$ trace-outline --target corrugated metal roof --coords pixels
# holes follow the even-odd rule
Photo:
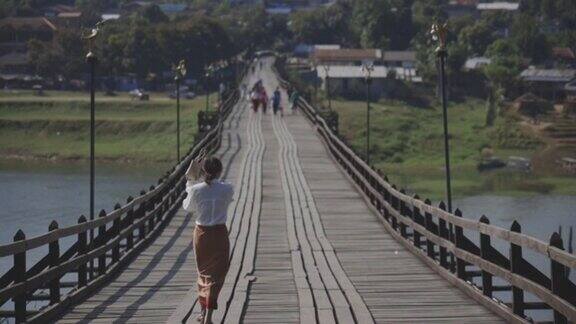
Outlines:
[[[385,61],[416,61],[416,52],[414,51],[384,51],[382,56],[382,60]]]
[[[46,28],[46,27],[55,31],[57,30],[57,27],[51,22],[47,19],[43,17],[7,17],[9,18],[0,19],[0,27],[10,26],[15,29],[21,28],[25,26],[27,27],[40,28]]]
[[[29,57],[27,53],[9,53],[2,56],[0,56],[0,66],[13,65],[25,65],[29,63]]]
[[[351,61],[376,60],[380,59],[382,55],[380,50],[376,49],[316,49],[313,55],[316,60],[321,61],[345,61],[343,62]]]
[[[361,66],[352,66],[330,65],[327,73],[326,69],[322,66],[317,67],[317,77],[324,79],[327,75],[331,78],[340,78],[344,79],[351,78],[349,79],[366,78]],[[377,79],[386,78],[391,70],[396,71],[396,77],[400,79],[409,78],[416,82],[422,81],[421,77],[416,75],[416,69],[412,68],[392,67],[389,68],[384,66],[374,66],[371,75],[371,79]]]
[[[480,10],[501,10],[514,11],[519,9],[519,3],[509,2],[494,2],[490,3],[480,3],[477,5],[477,9]]]
[[[521,72],[520,76],[524,81],[541,82],[568,82],[572,80],[576,77],[576,69],[562,69],[564,70],[556,69],[541,69],[531,68],[525,70]]]
[[[491,63],[491,59],[486,57],[474,57],[467,59],[464,65],[465,69],[473,70],[471,69],[477,69],[483,66]]]
[[[57,15],[58,18],[78,18],[82,16],[82,12],[62,12]]]

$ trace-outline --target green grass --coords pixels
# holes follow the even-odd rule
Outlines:
[[[0,98],[0,156],[11,157],[65,159],[86,159],[89,154],[89,98],[83,93],[53,92],[41,97],[24,92],[17,95],[4,93]],[[99,160],[133,160],[155,162],[166,161],[175,159],[176,135],[176,100],[167,98],[165,94],[151,94],[151,101],[132,101],[126,94],[108,98],[102,94],[97,94],[96,113],[96,152]],[[181,151],[185,152],[193,143],[197,128],[197,112],[205,108],[205,97],[201,96],[191,100],[181,99]],[[216,97],[211,96],[212,104]]]
[[[485,127],[485,102],[471,98],[464,102],[450,104],[448,109],[449,119],[451,169],[452,173],[452,185],[454,196],[459,197],[488,193],[507,195],[521,195],[543,193],[552,193],[576,195],[576,183],[573,178],[557,175],[542,177],[524,174],[517,171],[496,171],[479,173],[476,169],[483,148],[492,147],[495,156],[505,159],[511,156],[531,157],[543,146],[539,139],[521,129],[516,119],[511,116],[499,118],[493,127]],[[445,192],[443,127],[441,107],[427,109],[409,106],[400,102],[386,101],[371,104],[371,163],[384,172],[391,181],[413,193],[433,199],[441,199]],[[366,127],[366,102],[356,101],[333,100],[333,109],[338,112],[340,132],[360,155],[365,155]]]

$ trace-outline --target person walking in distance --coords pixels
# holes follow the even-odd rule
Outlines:
[[[252,108],[255,113],[257,112],[260,101],[259,99],[260,95],[256,87],[255,87],[251,90],[250,95],[250,99],[252,103]]]
[[[292,114],[295,114],[297,111],[297,106],[300,95],[296,89],[293,89],[290,95],[289,100],[291,106]]]
[[[187,195],[183,202],[183,208],[196,216],[193,242],[198,273],[197,285],[198,293],[198,299],[202,312],[197,320],[205,324],[211,324],[213,310],[217,309],[218,296],[223,286],[225,278],[229,268],[229,245],[228,231],[226,227],[227,212],[229,204],[233,201],[234,188],[231,184],[218,180],[223,169],[221,161],[215,157],[206,157],[206,151],[202,150],[197,158],[192,161],[186,173],[187,182],[186,187]],[[204,181],[194,184],[200,177]]]
[[[260,82],[260,91],[259,89],[260,97],[259,95],[260,104],[262,105],[263,109],[263,114],[266,114],[268,103],[268,96],[265,87]]]
[[[281,94],[279,88],[277,87],[274,92],[272,98],[272,102],[273,114],[276,115],[278,111],[279,109],[280,111]]]

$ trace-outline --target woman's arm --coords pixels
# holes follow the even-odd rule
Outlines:
[[[199,179],[201,175],[201,165],[203,161],[207,154],[206,150],[207,149],[203,148],[198,155],[190,164],[185,174],[186,178],[190,181],[194,181]]]

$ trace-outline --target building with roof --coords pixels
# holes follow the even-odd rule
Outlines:
[[[26,42],[33,38],[44,41],[52,41],[54,34],[58,29],[57,26],[48,19],[44,17],[7,17],[9,18],[0,19],[0,42],[13,42],[17,43],[22,42]]]
[[[373,63],[380,60],[382,57],[382,51],[378,49],[318,49],[313,52],[312,59],[319,65],[346,65],[359,66],[365,63]]]
[[[464,65],[464,69],[469,71],[472,70],[476,70],[481,68],[491,63],[491,59],[486,57],[471,57],[466,60]]]
[[[488,3],[478,3],[476,7],[478,11],[517,11],[519,8],[519,3],[517,2],[492,2]]]
[[[296,45],[295,49],[294,47],[293,55],[297,57],[307,57],[311,56],[314,52],[314,51],[322,49],[323,50],[336,50],[341,49],[341,46],[337,44],[319,44],[313,45],[305,44],[301,43],[301,44]]]
[[[383,51],[381,61],[384,66],[389,67],[401,67],[409,69],[415,69],[417,62],[416,55],[416,51]]]
[[[453,0],[444,5],[442,9],[447,14],[449,18],[456,18],[465,16],[469,16],[478,17],[480,12],[477,9],[478,0]]]
[[[76,7],[67,5],[59,4],[58,4],[44,8],[44,15],[45,17],[54,18],[58,16],[59,14],[69,12],[74,12],[79,10]]]
[[[550,99],[554,101],[565,98],[566,94],[566,84],[576,79],[576,69],[547,69],[529,68],[521,72],[520,78],[525,84],[528,89],[533,92],[544,98]]]
[[[331,94],[347,96],[361,94],[365,93],[365,75],[361,66],[349,65],[329,65],[327,70],[324,66],[319,66],[316,70],[316,77],[322,81],[322,88],[325,89],[329,85]],[[378,98],[382,96],[386,83],[397,79],[412,82],[422,82],[422,78],[416,74],[416,68],[392,67],[388,67],[381,65],[375,65],[370,75],[371,81],[370,88],[370,92],[374,97]]]
[[[576,57],[574,52],[571,48],[567,47],[554,47],[552,50],[552,54],[555,61],[559,63],[565,64],[569,66],[574,67],[576,64]]]
[[[188,9],[188,5],[179,3],[161,3],[163,4],[158,4],[159,9],[165,14],[169,16],[179,14],[184,12]]]
[[[73,11],[71,12],[65,12],[59,13],[56,17],[56,22],[59,26],[69,28],[81,28],[82,26],[82,12],[78,11]]]
[[[101,16],[101,17],[103,21],[112,20],[116,20],[120,18],[122,16],[118,13],[103,13]]]
[[[30,62],[28,53],[11,52],[7,54],[0,56],[0,74],[25,74],[30,72]]]

